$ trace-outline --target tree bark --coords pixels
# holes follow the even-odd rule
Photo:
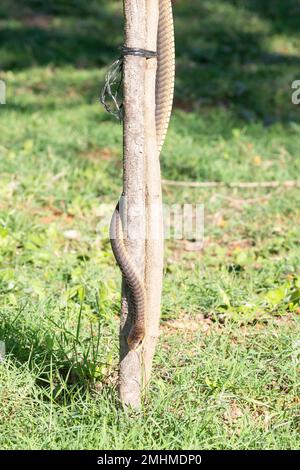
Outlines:
[[[124,174],[123,179],[124,212],[123,222],[125,226],[125,240],[126,248],[142,278],[144,278],[145,262],[145,78],[146,58],[128,55],[124,57],[124,140],[123,144],[124,148],[123,165]],[[122,404],[139,410],[141,404],[142,374],[141,357],[141,352],[130,351],[127,344],[127,339],[132,323],[132,308],[129,291],[123,281],[122,294],[120,336],[120,359],[119,382],[119,393]],[[146,0],[124,0],[125,28],[125,45],[129,47],[146,49]]]
[[[163,264],[163,229],[160,163],[157,149],[155,107],[157,58],[148,59],[128,55],[124,59],[124,168],[123,191],[125,202],[125,212],[124,219],[126,248],[145,282],[146,296],[146,335],[143,349],[137,353],[128,350],[127,339],[132,323],[132,310],[130,294],[124,282],[122,288],[121,322],[120,331],[120,364],[119,385],[120,397],[123,404],[139,409],[141,405],[141,392],[148,386],[151,374],[152,364],[159,328]],[[126,46],[156,51],[159,13],[159,0],[124,0]]]

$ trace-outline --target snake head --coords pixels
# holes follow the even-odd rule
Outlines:
[[[143,345],[145,337],[144,333],[140,333],[138,334],[134,331],[131,333],[130,333],[127,339],[127,343],[130,350],[133,351],[139,351],[140,349]]]

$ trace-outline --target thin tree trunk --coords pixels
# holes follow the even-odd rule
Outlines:
[[[123,193],[125,201],[125,213],[124,220],[126,228],[125,239],[126,247],[140,274],[144,279],[145,259],[145,144],[145,78],[146,58],[128,55],[124,57],[124,107],[125,111],[124,122],[124,166]],[[123,281],[122,292],[121,321],[120,330],[120,357],[119,388],[120,398],[123,405],[139,409],[141,404],[142,373],[141,358],[141,352],[129,351],[127,344],[127,337],[132,324],[132,309],[129,292]],[[125,28],[125,45],[129,47],[146,49],[146,0],[124,0]]]
[[[159,326],[163,263],[163,229],[160,163],[157,149],[155,111],[155,95],[157,62],[156,58],[147,59],[140,57],[126,56],[124,60],[124,170],[123,193],[125,197],[126,247],[131,257],[135,262],[141,275],[145,279],[146,297],[146,338],[141,352],[130,352],[127,345],[127,337],[132,324],[132,311],[129,292],[123,282],[122,291],[121,325],[120,332],[120,397],[123,404],[139,410],[141,403],[141,390],[148,385],[151,376],[152,362],[158,335]],[[159,14],[159,0],[124,0],[126,46],[154,51],[157,49],[157,34]]]
[[[160,318],[163,264],[163,231],[162,208],[161,178],[159,157],[157,147],[155,113],[155,99],[157,58],[147,60],[146,66],[145,127],[146,131],[145,140],[146,198],[146,228],[147,226],[146,250],[145,285],[147,297],[146,336],[143,351],[143,380],[144,388],[148,386],[151,374],[153,358],[159,332],[159,322]],[[147,16],[147,26],[146,49],[157,51],[157,39],[159,12],[159,0],[146,0]]]

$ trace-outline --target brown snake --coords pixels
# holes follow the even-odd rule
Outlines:
[[[158,152],[160,154],[166,135],[169,124],[172,108],[174,88],[175,70],[175,53],[174,30],[172,8],[171,0],[159,0],[159,17],[157,51],[156,103],[156,129]],[[128,345],[130,350],[138,350],[144,342],[145,330],[146,293],[143,281],[137,271],[135,266],[126,249],[123,238],[122,220],[120,215],[119,202],[118,202],[111,221],[110,228],[110,239],[113,252],[124,279],[131,293],[133,316],[132,328],[127,339]]]

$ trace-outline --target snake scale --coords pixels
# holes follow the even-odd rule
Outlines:
[[[159,19],[158,30],[157,53],[156,97],[156,109],[155,113],[156,121],[156,132],[158,152],[160,154],[167,132],[171,115],[174,89],[175,69],[175,49],[173,17],[171,0],[159,0]],[[146,294],[143,280],[138,273],[135,266],[126,249],[123,238],[122,221],[120,213],[120,207],[118,202],[111,220],[110,229],[110,239],[113,252],[124,279],[131,293],[133,316],[132,326],[127,339],[129,350],[136,350],[140,348],[143,343],[145,331]]]

